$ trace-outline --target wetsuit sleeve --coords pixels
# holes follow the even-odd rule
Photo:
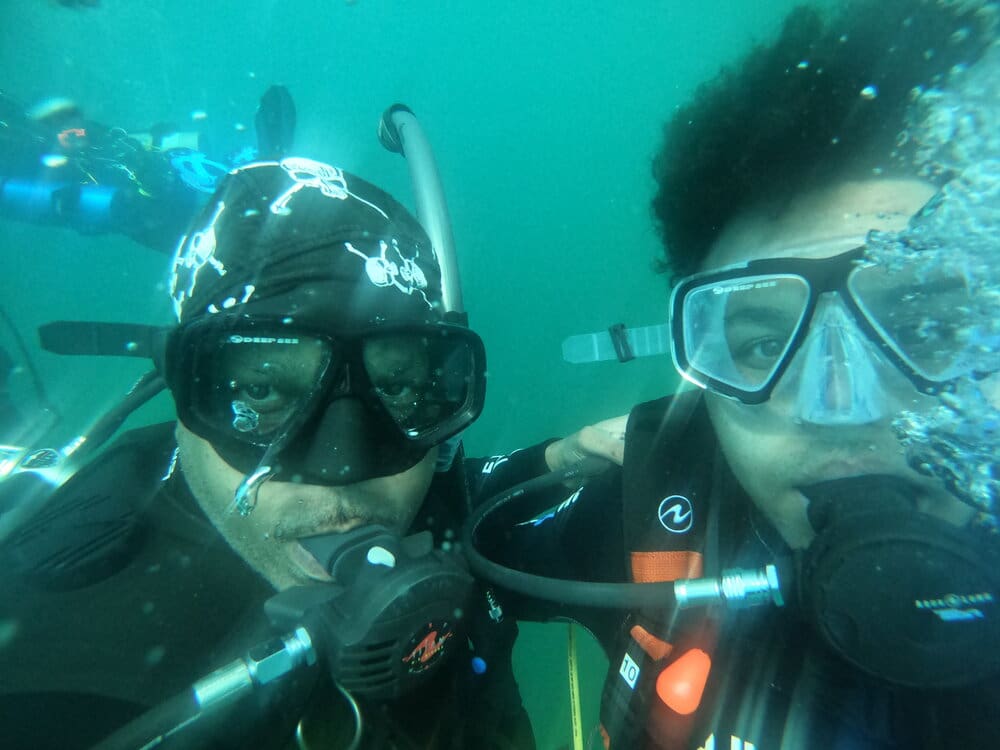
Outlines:
[[[583,488],[573,491],[558,483],[530,501],[530,506],[543,510],[525,516],[526,507],[516,501],[490,516],[477,532],[478,548],[488,559],[509,568],[548,577],[579,581],[614,582],[628,581],[624,552],[622,526],[621,471],[617,468],[590,480]],[[583,624],[600,637],[614,631],[617,621],[611,610],[570,607],[505,590],[504,598],[515,617],[521,620],[571,619]],[[491,475],[488,482],[479,477],[480,488],[503,477],[507,486],[494,488],[494,495],[510,487],[514,476],[530,475],[529,451],[523,451],[529,455],[492,457],[478,472]],[[537,455],[544,466],[544,446]],[[518,464],[526,467],[523,472],[518,470]]]
[[[497,561],[528,572],[569,579],[613,582],[627,580],[622,562],[624,558],[622,543],[622,508],[620,491],[620,473],[616,470],[593,479],[582,488],[572,491],[561,487],[548,509],[531,518],[518,521],[497,533],[492,542]]]
[[[473,506],[477,505],[518,483],[546,474],[550,471],[545,459],[545,449],[556,440],[551,439],[525,449],[517,450],[508,454],[497,455],[486,458],[470,458],[465,460],[465,470]]]

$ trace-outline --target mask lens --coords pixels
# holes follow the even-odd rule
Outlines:
[[[192,416],[215,433],[241,443],[264,446],[278,438],[288,424],[300,414],[314,397],[332,358],[331,345],[319,339],[281,332],[254,329],[251,335],[227,332],[190,337],[190,366],[195,375],[195,386],[192,390],[189,408]]]
[[[750,392],[761,390],[770,382],[786,357],[801,326],[808,304],[809,284],[800,276],[775,274],[743,277],[705,284],[691,289],[685,296],[681,313],[683,318],[682,332],[685,355],[692,368],[716,386],[720,384],[739,391]]]
[[[478,340],[451,332],[383,334],[364,340],[362,353],[365,369],[375,396],[404,434],[411,439],[427,437],[431,433],[448,429],[457,420],[468,421],[468,416],[477,414],[481,401],[483,366]]]
[[[960,276],[947,274],[946,270],[926,268],[923,264],[913,263],[891,269],[878,265],[861,267],[851,275],[848,284],[851,293],[861,310],[880,336],[909,367],[928,380],[943,381],[963,374],[962,355],[969,345],[970,331],[969,318],[973,303],[968,286]]]

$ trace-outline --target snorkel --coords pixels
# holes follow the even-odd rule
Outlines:
[[[460,325],[468,326],[468,318],[464,308],[457,257],[451,225],[441,181],[429,142],[414,113],[406,105],[394,104],[385,111],[378,125],[378,140],[389,151],[401,154],[407,161],[414,197],[416,215],[430,239],[440,265],[443,303],[445,319]],[[439,472],[447,471],[451,467],[461,442],[461,433],[441,444],[435,469]]]
[[[463,324],[467,322],[463,302],[457,258],[449,215],[440,178],[429,142],[412,110],[401,104],[394,104],[383,114],[378,127],[378,137],[382,145],[389,151],[401,154],[407,161],[414,195],[416,216],[430,239],[441,268],[443,304],[446,315],[450,314]]]

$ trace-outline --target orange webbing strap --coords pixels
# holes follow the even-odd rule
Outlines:
[[[702,577],[703,559],[701,552],[687,551],[632,551],[630,555],[633,581],[641,583],[672,581],[681,579]]]
[[[655,636],[639,625],[634,625],[630,630],[630,634],[632,638],[652,660],[657,661],[664,659],[672,652],[673,645]]]

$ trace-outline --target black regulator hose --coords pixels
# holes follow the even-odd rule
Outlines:
[[[295,671],[314,666],[317,662],[314,646],[308,631],[300,627],[293,632],[257,645],[245,654],[194,683],[191,687],[142,714],[95,745],[91,750],[149,750],[166,747],[176,750],[192,750],[209,746],[210,742],[226,732],[227,725],[224,719],[241,698],[261,687],[278,681]]]
[[[92,750],[144,750],[161,746],[181,730],[188,728],[198,719],[202,711],[189,689],[161,703],[119,729],[94,746]],[[189,742],[188,747],[194,746],[194,742]]]
[[[551,498],[547,496],[533,498],[529,496],[563,482],[598,473],[609,465],[606,460],[591,457],[571,466],[516,485],[486,501],[477,508],[463,527],[462,538],[463,550],[474,573],[500,586],[527,596],[569,605],[612,609],[653,608],[683,608],[721,603],[736,607],[767,603],[783,604],[775,567],[771,565],[761,570],[728,570],[720,578],[690,579],[658,583],[611,583],[571,580],[542,576],[507,567],[485,557],[477,546],[481,530],[488,519],[519,502],[516,518],[521,521],[551,507]]]
[[[528,518],[551,505],[551,498],[545,496],[529,497],[563,482],[592,474],[607,466],[607,462],[597,458],[588,458],[575,465],[535,478],[514,486],[481,504],[470,517],[463,529],[462,541],[465,554],[474,573],[498,585],[525,595],[572,605],[621,609],[637,606],[670,607],[674,602],[674,583],[638,584],[615,584],[569,580],[542,576],[509,568],[486,558],[478,549],[479,534],[487,519],[519,500],[518,518]]]

